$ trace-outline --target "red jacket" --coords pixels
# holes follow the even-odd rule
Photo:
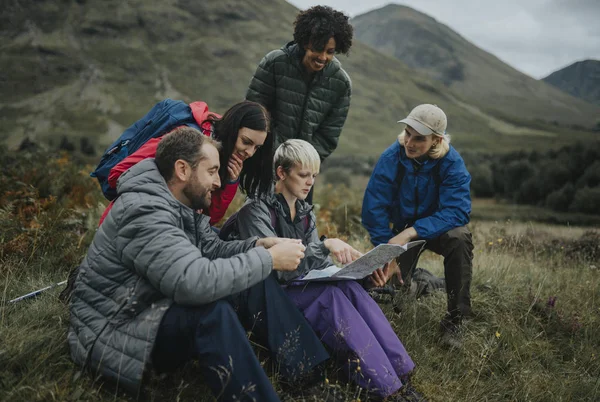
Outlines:
[[[111,169],[108,180],[110,186],[116,189],[117,181],[121,174],[139,162],[147,158],[155,157],[156,151],[158,144],[162,138],[161,136],[149,140],[135,152],[120,162]],[[238,186],[238,182],[233,183],[227,183],[224,188],[212,192],[211,205],[207,213],[210,217],[210,224],[213,225],[219,222],[225,214],[237,191]],[[209,112],[206,102],[194,102],[190,104],[194,118],[204,134],[210,137],[211,133],[211,125],[207,121],[203,126],[202,124],[210,114],[221,117],[215,113]],[[99,226],[103,222],[113,205],[114,199],[106,208],[99,221]]]

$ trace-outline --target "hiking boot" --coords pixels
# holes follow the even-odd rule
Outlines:
[[[452,349],[458,349],[462,348],[463,343],[460,318],[451,318],[447,315],[440,323],[440,330],[441,332],[440,343],[444,346],[448,347]]]
[[[397,394],[403,398],[403,401],[418,402],[427,402],[427,399],[419,392],[418,392],[410,382],[406,382]]]
[[[368,293],[374,301],[380,304],[391,304],[397,292],[398,291],[387,285],[381,288],[372,288],[367,291]]]

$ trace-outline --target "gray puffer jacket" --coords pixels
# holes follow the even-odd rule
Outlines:
[[[281,194],[273,194],[257,199],[249,199],[237,214],[237,219],[230,238],[241,239],[246,239],[256,236],[261,238],[274,236],[287,238],[300,239],[306,247],[305,256],[296,270],[291,272],[277,272],[279,281],[285,283],[304,275],[314,269],[323,269],[335,264],[329,257],[329,251],[319,239],[316,223],[316,218],[309,204],[300,200],[296,200],[296,217],[292,220],[288,204]],[[272,212],[275,218],[273,223]]]
[[[247,90],[246,99],[263,104],[270,113],[273,119],[271,129],[275,136],[275,148],[288,139],[301,139],[309,142],[316,148],[322,161],[337,148],[340,135],[349,110],[351,97],[351,80],[336,57],[311,78],[302,64],[302,53],[297,44],[291,42],[280,49],[268,53],[260,62]]]
[[[263,247],[253,248],[257,238],[240,241],[225,242],[219,239],[209,226],[209,218],[198,214],[175,199],[158,171],[153,159],[147,159],[137,164],[120,177],[118,187],[119,196],[106,219],[97,231],[75,281],[70,309],[71,314],[68,340],[73,360],[79,365],[117,381],[118,385],[135,392],[139,391],[144,371],[149,367],[151,354],[161,319],[172,303],[191,306],[202,305],[241,291],[265,279],[273,269],[271,255]]]

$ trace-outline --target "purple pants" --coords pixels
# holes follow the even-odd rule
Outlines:
[[[347,375],[361,386],[383,397],[391,395],[402,387],[401,377],[411,372],[415,365],[377,303],[372,299],[361,285],[354,281],[341,281],[337,282],[318,282],[306,283],[296,282],[286,287],[286,291],[292,300],[298,307],[324,344],[347,357],[350,363],[344,365]],[[357,359],[359,359],[360,371],[356,369],[358,365]]]

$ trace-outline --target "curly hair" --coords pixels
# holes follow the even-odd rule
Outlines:
[[[319,51],[323,50],[331,37],[333,37],[336,43],[336,53],[347,55],[352,45],[353,33],[353,28],[349,21],[349,17],[343,13],[328,6],[314,6],[298,14],[294,23],[294,41],[303,49],[310,45],[313,50]]]

